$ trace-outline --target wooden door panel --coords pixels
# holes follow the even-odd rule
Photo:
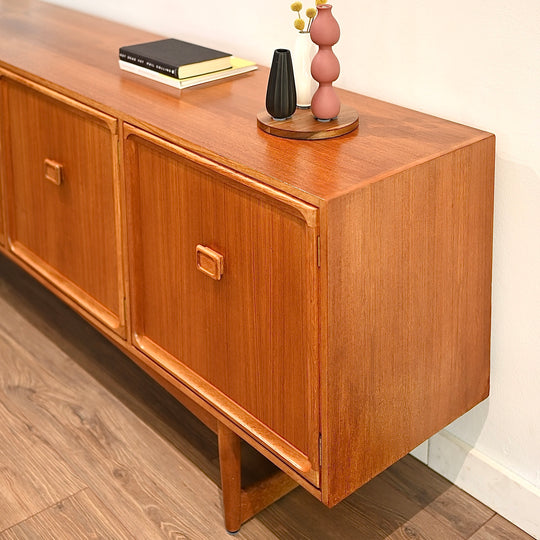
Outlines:
[[[12,251],[104,323],[119,332],[123,333],[123,287],[118,219],[117,120],[44,89],[40,91],[29,85],[6,79],[4,107],[10,144],[6,151],[7,169],[9,245]]]
[[[133,290],[133,327],[136,343],[144,349],[149,343],[166,352],[205,380],[305,455],[317,458],[318,434],[317,294],[316,227],[307,224],[301,213],[263,194],[245,188],[183,156],[167,151],[132,134],[127,141],[131,245],[130,262]],[[199,244],[223,256],[223,275],[218,281],[198,270],[196,250]]]

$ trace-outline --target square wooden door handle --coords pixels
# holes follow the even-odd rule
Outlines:
[[[219,253],[203,245],[196,245],[196,262],[198,270],[215,280],[220,280],[223,274],[224,264],[224,257]]]
[[[45,179],[59,186],[62,182],[63,172],[63,165],[53,160],[46,158],[44,161],[44,169]]]

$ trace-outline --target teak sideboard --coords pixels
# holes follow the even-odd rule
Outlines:
[[[1,190],[0,250],[68,303],[218,434],[226,527],[231,530],[298,483],[329,507],[335,504],[488,395],[494,159],[495,138],[491,134],[342,90],[341,101],[359,111],[359,128],[351,134],[325,141],[284,140],[257,130],[256,118],[264,103],[267,70],[181,92],[119,70],[116,56],[121,45],[156,39],[152,34],[37,1],[0,0]],[[240,488],[240,437],[284,471],[249,488]]]

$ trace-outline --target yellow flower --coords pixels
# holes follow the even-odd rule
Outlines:
[[[327,2],[327,0],[316,0],[316,6],[323,5],[321,4],[326,4]]]
[[[301,31],[303,30],[305,26],[305,22],[301,19],[299,18],[294,21],[294,26],[297,30]]]
[[[297,1],[298,2],[293,2],[290,7],[292,11],[294,11],[299,12],[302,8],[302,3]]]
[[[314,18],[316,16],[317,12],[315,8],[308,8],[306,11],[306,16],[310,19]]]

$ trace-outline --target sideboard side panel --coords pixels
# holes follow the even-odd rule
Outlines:
[[[328,204],[328,300],[329,304],[328,357],[322,368],[323,500],[330,505],[335,504],[433,434],[488,396],[489,387],[494,148],[494,136],[372,184]]]

